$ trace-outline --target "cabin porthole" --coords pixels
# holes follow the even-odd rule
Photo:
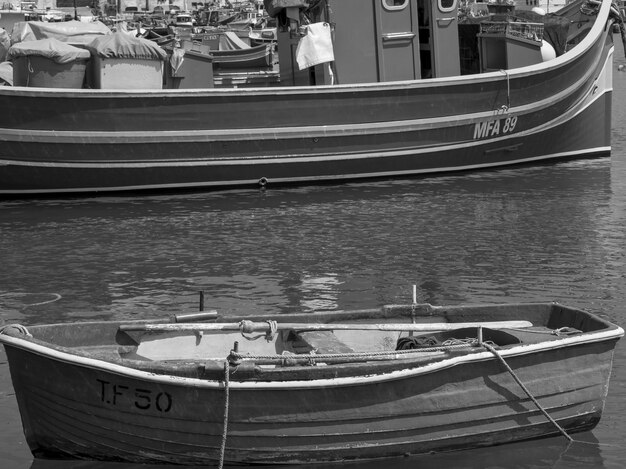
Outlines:
[[[455,10],[457,6],[457,0],[438,0],[438,5],[439,11],[445,13],[449,13],[455,11]]]
[[[382,0],[383,7],[387,10],[391,11],[396,10],[401,10],[405,9],[408,5],[409,1],[407,0]]]

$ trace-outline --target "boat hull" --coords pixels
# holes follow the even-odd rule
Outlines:
[[[82,458],[155,463],[206,464],[218,461],[224,430],[225,398],[229,398],[225,458],[226,463],[301,463],[378,458],[492,445],[559,434],[556,428],[546,419],[498,360],[489,353],[445,361],[434,367],[411,368],[364,376],[354,376],[323,380],[286,382],[231,382],[227,390],[224,381],[209,382],[182,378],[173,381],[153,374],[101,367],[96,359],[72,364],[63,354],[47,355],[37,348],[29,350],[5,343],[28,445],[36,456]],[[505,360],[551,417],[569,432],[588,430],[599,421],[608,389],[613,350],[617,338],[587,342],[561,347],[556,341],[549,350],[512,350]]]
[[[315,155],[312,150],[316,139],[299,138],[293,145],[297,145],[299,155],[277,157],[269,156],[245,157],[246,145],[231,141],[222,144],[239,155],[231,157],[201,158],[204,143],[162,143],[152,150],[158,155],[169,153],[168,146],[182,148],[182,155],[200,155],[196,158],[175,159],[155,157],[148,160],[141,155],[135,158],[118,161],[106,158],[105,154],[114,155],[122,151],[127,158],[135,149],[132,145],[122,148],[118,145],[100,143],[96,145],[71,143],[58,145],[52,144],[22,144],[30,154],[41,155],[36,161],[0,160],[0,193],[9,194],[175,189],[216,188],[275,184],[329,182],[333,181],[420,175],[493,168],[509,165],[579,158],[610,156],[609,126],[598,125],[594,132],[589,132],[589,122],[607,122],[611,112],[611,92],[607,93],[570,120],[551,129],[534,134],[482,142],[469,142],[430,148],[370,151],[362,149],[355,153],[346,153],[346,143],[337,142],[338,154]],[[69,154],[77,151],[83,156],[103,152],[102,159],[90,161],[84,158],[52,163],[49,158],[50,153]],[[144,152],[143,144],[136,150]],[[286,142],[271,142],[278,146]],[[307,146],[312,149],[307,155]]]
[[[610,155],[613,38],[610,31],[597,26],[581,44],[554,61],[514,70],[450,78],[358,85],[237,89],[130,91],[0,88],[0,166],[0,194],[44,194],[48,193],[210,188],[333,181],[380,177],[395,177],[499,167],[513,164]]]

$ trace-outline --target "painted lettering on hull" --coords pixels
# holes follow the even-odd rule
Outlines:
[[[510,116],[504,119],[498,119],[480,122],[475,124],[473,139],[479,139],[493,137],[506,134],[513,132],[517,123],[517,116]]]
[[[159,412],[165,413],[170,411],[173,403],[172,396],[166,392],[155,392],[149,389],[131,388],[127,386],[98,379],[96,380],[100,385],[100,401],[105,404],[115,406],[129,403],[136,408],[142,410],[155,410]]]

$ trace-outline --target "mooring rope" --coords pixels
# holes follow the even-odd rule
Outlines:
[[[504,113],[508,113],[511,107],[511,103],[510,82],[510,77],[508,71],[509,70],[501,69],[500,72],[504,73],[505,77],[506,77],[507,91],[507,103],[500,108],[503,112]]]
[[[230,371],[229,360],[227,359],[224,364],[224,384],[225,388],[224,411],[223,426],[223,430],[220,449],[219,469],[223,469],[227,436],[228,425],[229,411],[229,377]]]
[[[5,293],[1,293],[0,297],[24,297],[30,295],[52,295],[53,297],[52,299],[34,303],[27,304],[23,305],[24,308],[43,305],[55,302],[61,299],[63,297],[57,293],[40,293],[18,292],[7,292]]]
[[[578,329],[570,327],[562,327],[555,329],[545,329],[547,330],[524,328],[510,328],[509,330],[526,333],[536,334],[553,335],[559,337],[566,337],[568,336],[582,334],[582,331]]]
[[[504,359],[493,346],[485,342],[481,342],[481,345],[493,354],[494,354],[499,361],[503,364],[514,379],[524,391],[537,407],[558,430],[570,443],[574,441],[564,429],[555,421],[541,405],[537,400],[530,392],[522,382]]]
[[[6,332],[10,330],[15,330],[17,333],[28,337],[32,337],[32,335],[25,326],[18,324],[11,324],[0,327],[0,334],[13,335]]]

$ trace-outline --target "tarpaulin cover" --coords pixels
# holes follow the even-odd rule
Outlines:
[[[289,7],[296,7],[300,8],[309,6],[309,1],[303,0],[264,0],[264,5],[266,10],[271,17],[275,17],[282,9]]]
[[[0,65],[0,86],[6,85],[13,86],[13,64],[10,62],[2,62]]]
[[[232,31],[227,31],[219,35],[219,41],[218,50],[223,51],[229,50],[233,50],[250,49],[251,46],[238,37],[236,33]]]
[[[73,20],[65,22],[43,22],[37,21],[19,22],[14,25],[11,35],[12,42],[13,44],[25,41],[32,41],[41,39],[54,38],[62,42],[77,44],[87,44],[97,37],[113,34],[111,30],[100,21],[86,23]]]
[[[166,52],[158,45],[154,42],[150,40],[134,37],[122,32],[118,32],[107,36],[103,36],[95,39],[85,47],[94,55],[104,58],[150,59],[154,59],[165,60],[167,56]]]
[[[72,46],[53,38],[33,41],[27,41],[15,44],[9,49],[8,55],[11,60],[19,57],[34,56],[40,56],[54,61],[59,64],[65,64],[81,60],[87,60],[91,57],[89,51]]]
[[[4,62],[6,60],[8,51],[11,45],[10,37],[7,31],[1,28],[0,29],[0,62]]]

